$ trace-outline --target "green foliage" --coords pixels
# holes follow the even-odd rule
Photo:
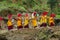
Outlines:
[[[49,4],[52,12],[53,12],[56,5],[58,3],[57,0],[48,0],[48,4]]]
[[[60,18],[60,15],[56,15],[56,18]]]
[[[51,11],[57,13],[55,14],[59,14],[60,12],[60,7],[59,9],[57,3],[58,5],[58,1],[56,0],[0,0],[0,14],[2,12],[3,14],[3,11],[7,10],[5,11],[9,10],[11,13],[24,12],[31,12],[32,10],[32,12],[36,10],[41,11],[48,11],[50,14]]]

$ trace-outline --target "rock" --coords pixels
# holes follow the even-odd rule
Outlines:
[[[31,36],[28,36],[24,37],[24,40],[35,40],[35,38],[34,37],[30,35]]]
[[[6,39],[9,40],[35,40],[35,33],[36,33],[40,30],[36,29],[23,29],[19,30],[15,30],[14,32],[14,30],[6,32],[6,34],[4,31],[3,35],[5,35]]]
[[[7,39],[4,35],[0,35],[0,40],[7,40]]]
[[[40,28],[40,29],[20,29],[20,30],[16,30],[14,29],[14,30],[8,31],[6,32],[5,31],[2,34],[0,34],[1,37],[0,38],[4,40],[6,39],[6,40],[37,40],[39,38],[39,39],[42,39],[45,38],[45,39],[48,39],[48,37],[50,38],[52,38],[52,37],[50,37],[50,35],[52,35],[52,34],[59,34],[60,37],[60,31],[59,32],[60,28],[57,27],[52,27],[52,29],[49,29],[49,28]],[[47,36],[49,36],[47,37]],[[57,31],[56,30],[57,30]],[[58,39],[59,39],[59,38]]]
[[[57,38],[50,38],[52,39],[48,39],[51,40],[60,40]]]

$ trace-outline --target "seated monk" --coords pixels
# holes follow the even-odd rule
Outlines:
[[[8,16],[7,27],[8,25],[8,30],[14,29],[13,28],[13,24],[11,18],[12,20],[12,14],[9,14]]]
[[[23,15],[19,14],[18,13],[17,22],[17,28],[19,29],[23,28],[22,23],[22,17],[21,16]]]
[[[51,14],[49,20],[49,25],[50,27],[55,25],[54,20],[55,14]]]
[[[29,28],[29,18],[28,14],[25,14],[24,26],[24,28]]]

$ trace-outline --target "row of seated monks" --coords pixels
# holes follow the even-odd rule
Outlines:
[[[49,17],[47,16],[48,12],[44,11],[46,12],[43,12],[40,16],[40,21],[39,19],[40,27],[46,27],[47,26],[47,22],[50,27],[51,27],[55,25],[54,21],[54,17],[57,16],[53,13],[51,13]],[[22,14],[20,13],[18,13],[16,19],[15,17],[16,21],[17,29],[19,29],[23,28],[22,19]],[[33,11],[31,19],[32,27],[36,28],[37,26],[37,18],[39,18],[35,15],[38,13],[34,12]],[[13,29],[12,16],[12,14],[8,14],[8,20],[6,24],[7,24],[7,26],[8,30],[9,30]],[[28,13],[27,12],[24,16],[24,28],[29,28],[29,21],[30,21]],[[0,30],[1,28],[1,22],[3,19],[4,18],[0,16]],[[47,20],[47,18],[48,18],[48,19]]]

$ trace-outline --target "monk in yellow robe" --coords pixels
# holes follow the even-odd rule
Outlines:
[[[29,18],[28,14],[25,14],[24,26],[24,28],[29,28]]]
[[[43,14],[41,16],[40,23],[40,27],[44,26],[45,28],[47,25],[47,13],[49,12],[43,12]]]
[[[32,20],[32,24],[35,29],[37,26],[37,22],[36,18],[33,18]]]
[[[35,29],[37,26],[37,21],[36,12],[34,12],[33,15],[32,21],[32,25]]]
[[[50,27],[55,25],[54,20],[55,14],[51,14],[49,20],[49,25]]]
[[[12,14],[9,14],[8,16],[7,27],[8,25],[8,30],[14,29],[13,28],[13,24],[11,18],[12,20]]]
[[[19,29],[23,28],[22,24],[22,20],[21,16],[23,15],[19,14],[18,13],[17,22],[17,28]]]

